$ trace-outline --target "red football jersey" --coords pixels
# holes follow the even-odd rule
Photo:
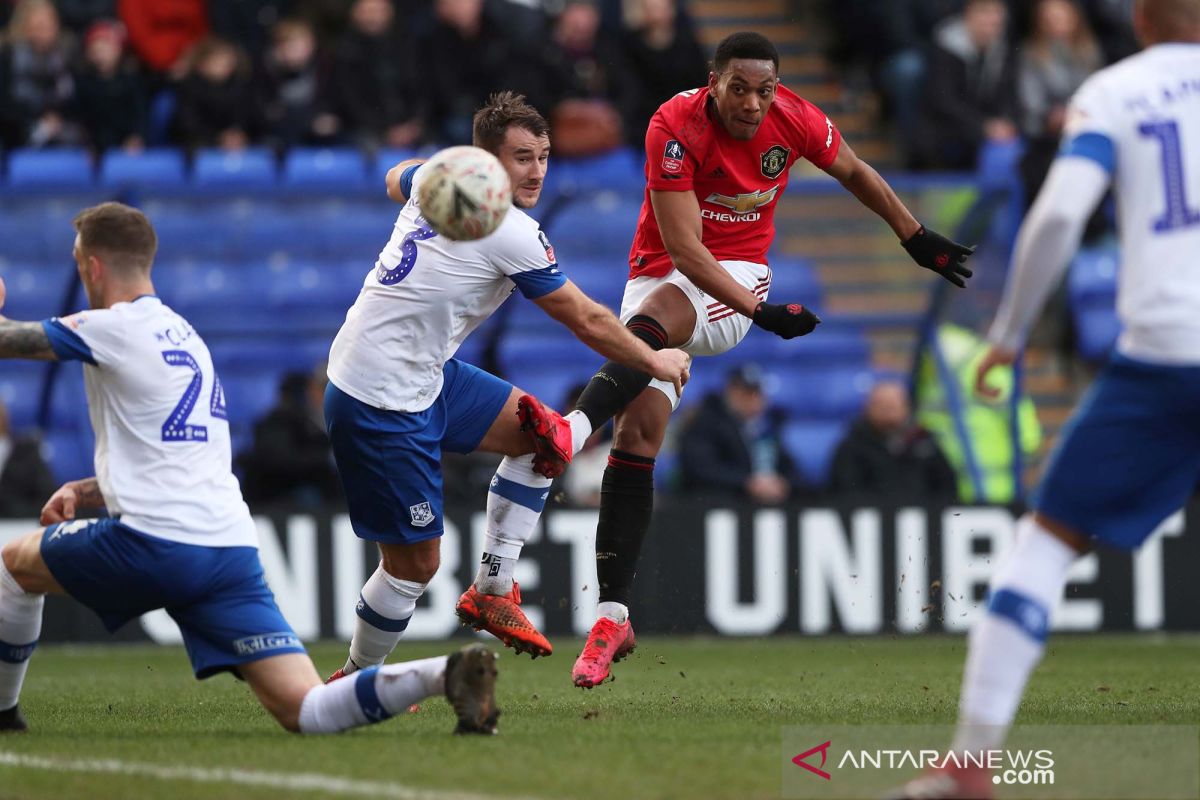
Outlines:
[[[630,256],[630,277],[667,275],[673,268],[652,209],[650,191],[695,191],[703,220],[702,241],[717,260],[739,260],[766,264],[766,255],[774,236],[774,210],[788,182],[789,169],[798,158],[804,157],[820,168],[827,168],[835,161],[842,137],[828,117],[815,106],[784,87],[778,85],[776,97],[753,139],[745,141],[732,138],[709,107],[709,90],[705,88],[683,92],[664,103],[650,120],[646,138],[646,191]]]

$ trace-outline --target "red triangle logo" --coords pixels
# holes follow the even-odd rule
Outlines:
[[[806,762],[805,759],[819,752],[821,757],[820,762],[820,767],[824,767],[827,759],[827,751],[831,745],[831,741],[827,741],[822,744],[816,746],[796,756],[792,759],[792,763],[809,771],[818,776],[827,780],[831,780],[831,775],[823,770]]]

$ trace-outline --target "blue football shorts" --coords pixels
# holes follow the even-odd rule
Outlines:
[[[305,649],[281,613],[265,580],[255,547],[206,547],[169,541],[139,532],[112,518],[80,520],[50,525],[42,534],[41,555],[54,578],[69,595],[95,612],[111,633],[142,614],[162,608],[178,623],[196,677],[202,679],[223,671],[232,671],[239,665],[286,653],[305,653]]]
[[[442,451],[468,453],[475,450],[507,401],[513,385],[474,366],[452,358],[444,367],[444,384],[441,392],[429,409],[413,413],[377,409],[350,396],[329,382],[325,397],[325,418],[353,529],[360,539],[395,544],[411,544],[443,535],[443,480],[440,460]]]
[[[1091,387],[1064,430],[1031,504],[1038,512],[1104,544],[1123,550],[1134,550],[1170,515],[1183,507],[1196,488],[1200,471],[1200,366],[1166,366],[1139,361],[1118,354],[1113,356]]]

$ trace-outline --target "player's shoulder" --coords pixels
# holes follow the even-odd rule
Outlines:
[[[539,222],[524,211],[512,206],[507,213],[503,222],[492,235],[479,241],[484,249],[500,255],[528,249],[533,245],[539,246],[544,235]]]
[[[806,128],[811,124],[814,116],[819,115],[823,125],[827,118],[814,103],[807,100],[784,85],[778,84],[775,97],[767,116],[773,116],[776,123]]]
[[[668,121],[674,122],[685,120],[689,117],[698,109],[704,110],[708,97],[708,90],[706,86],[679,92],[661,104],[656,113]]]
[[[707,87],[680,92],[662,104],[651,120],[651,124],[659,123],[667,128],[687,149],[694,150],[711,133],[712,123],[707,108],[709,93]]]
[[[1111,96],[1117,94],[1143,90],[1147,81],[1158,76],[1158,72],[1153,52],[1145,50],[1125,58],[1115,63],[1100,69],[1088,76],[1076,91],[1076,98],[1087,98],[1099,95]]]

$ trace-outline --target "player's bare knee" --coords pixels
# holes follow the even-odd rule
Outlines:
[[[384,571],[394,578],[421,583],[427,583],[432,580],[440,565],[440,557],[439,538],[414,546],[403,546],[399,548],[382,548],[382,563]]]
[[[26,535],[5,544],[0,550],[0,557],[3,561],[5,568],[22,587],[28,591],[30,582],[36,577],[35,564],[35,559],[40,552],[40,531]]]
[[[691,337],[696,321],[696,311],[683,291],[673,284],[664,284],[653,291],[638,308],[637,315],[649,317],[654,320],[668,333],[668,346],[681,346]]]

